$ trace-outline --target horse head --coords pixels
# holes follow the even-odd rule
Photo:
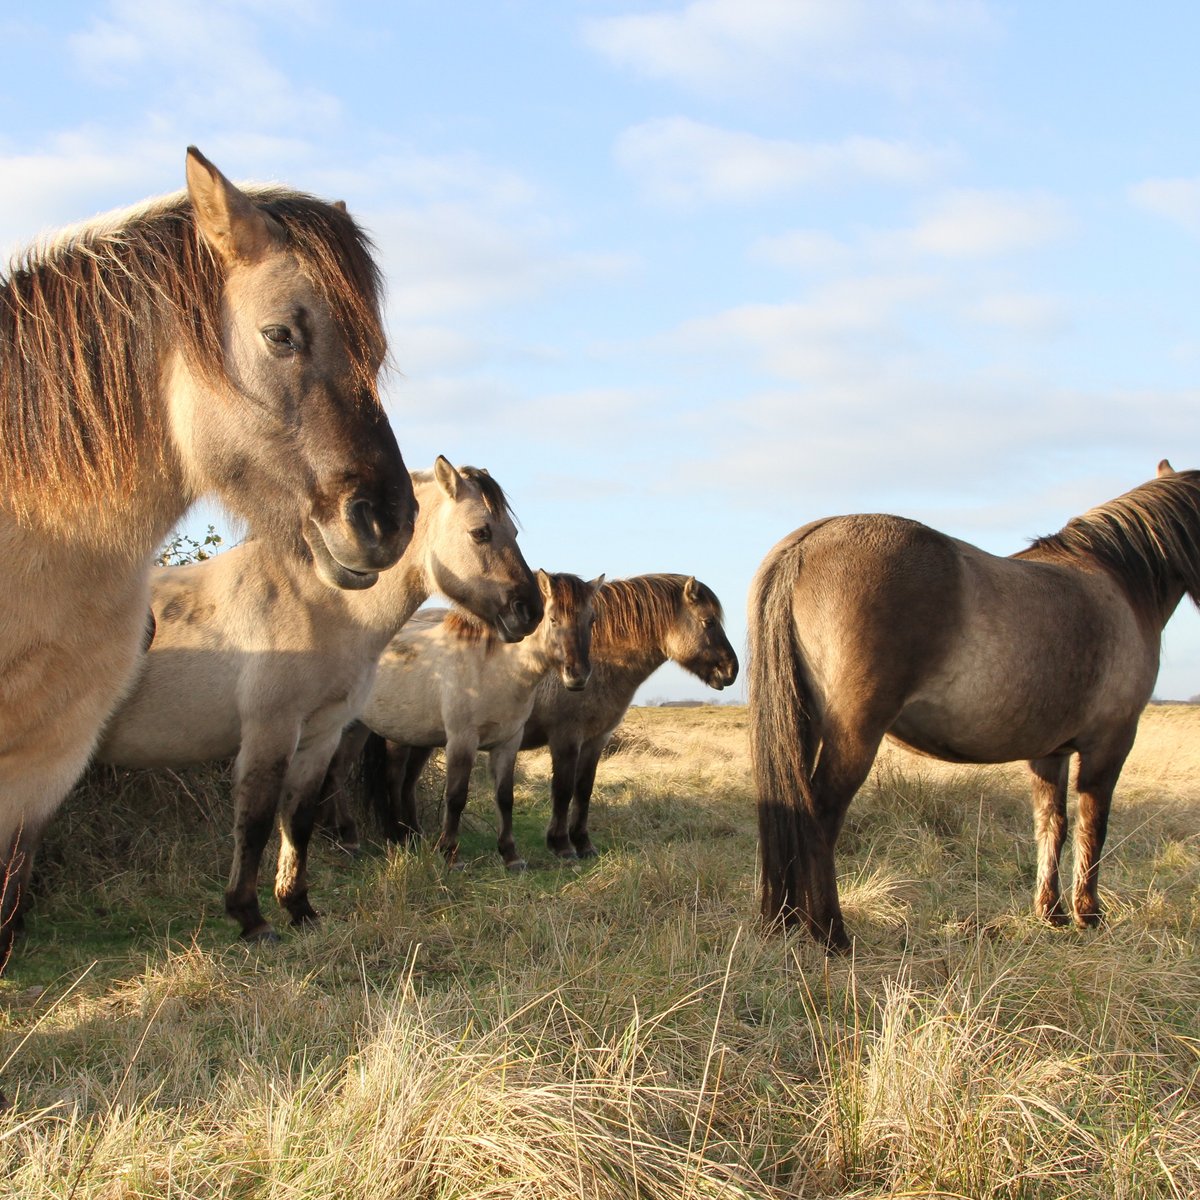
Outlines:
[[[187,186],[199,240],[216,261],[222,279],[218,341],[205,362],[177,360],[171,406],[177,437],[181,434],[192,472],[267,536],[299,528],[320,578],[339,588],[370,588],[380,571],[395,563],[411,539],[416,512],[412,484],[378,395],[377,378],[387,350],[379,313],[379,280],[366,237],[341,206],[278,189],[243,192],[193,147],[188,149]]]
[[[737,679],[739,666],[737,656],[724,631],[721,605],[713,592],[693,576],[688,578],[682,586],[680,600],[666,646],[669,655],[678,664],[717,691],[729,686]]]
[[[539,635],[550,658],[556,664],[562,684],[568,691],[580,691],[588,684],[592,670],[590,657],[592,628],[595,620],[595,593],[603,581],[603,575],[589,583],[569,574],[550,574],[539,569],[537,579],[545,608]]]

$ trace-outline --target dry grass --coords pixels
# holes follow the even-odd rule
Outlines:
[[[347,866],[328,845],[317,849],[314,894],[328,915],[322,926],[260,953],[237,946],[219,908],[229,820],[221,777],[98,776],[70,803],[45,850],[42,891],[29,933],[0,988],[8,1060],[0,1075],[17,1104],[0,1122],[0,1196],[43,1197],[718,1197],[1189,1197],[1200,1194],[1200,973],[1196,950],[1200,894],[1200,709],[1171,705],[1148,711],[1114,813],[1101,881],[1111,921],[1095,935],[1042,927],[1028,915],[1035,860],[1021,768],[963,770],[888,751],[851,809],[839,862],[855,955],[830,961],[803,940],[763,939],[755,929],[754,825],[742,708],[634,710],[601,771],[591,826],[604,853],[593,865],[560,867],[539,843],[548,812],[546,755],[528,758],[518,794],[518,835],[534,869],[514,878],[497,865],[486,795],[473,799],[468,871],[448,873],[430,852],[375,854]]]

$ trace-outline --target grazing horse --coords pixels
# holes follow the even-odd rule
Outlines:
[[[1072,916],[1080,927],[1099,924],[1098,871],[1113,791],[1157,676],[1162,628],[1185,593],[1200,604],[1200,471],[1174,471],[1164,459],[1155,479],[1070,521],[1065,528],[1004,559],[912,521],[885,515],[840,516],[813,522],[778,542],[759,568],[750,592],[750,727],[762,864],[761,907],[765,923],[805,924],[815,938],[839,950],[849,946],[837,893],[833,851],[848,805],[865,780],[884,734],[921,753],[960,764],[1029,760],[1038,851],[1034,912],[1056,925],[1067,921],[1060,899],[1059,860],[1067,829],[1066,800],[1070,756],[1078,755]]]
[[[669,658],[716,690],[732,685],[738,674],[738,659],[724,632],[722,608],[714,592],[691,576],[656,574],[604,582],[597,594],[592,641],[592,677],[583,693],[569,693],[552,674],[544,678],[536,690],[533,709],[523,731],[521,749],[549,746],[552,758],[552,815],[546,837],[549,848],[563,860],[596,855],[587,827],[590,801],[600,755],[628,709],[638,687]]]
[[[258,904],[258,879],[262,852],[277,816],[282,836],[274,893],[296,925],[315,919],[306,883],[307,850],[319,788],[346,724],[357,716],[370,692],[380,652],[433,590],[446,594],[510,643],[534,629],[543,612],[540,590],[517,545],[515,527],[502,489],[486,472],[437,459],[433,470],[412,474],[419,509],[413,539],[400,562],[368,591],[338,591],[323,584],[300,557],[267,542],[251,541],[198,564],[157,569],[151,578],[156,633],[131,692],[106,727],[97,755],[100,761],[131,767],[175,767],[237,755],[234,770],[234,855],[225,904],[247,939],[261,940],[275,937]]]
[[[373,691],[357,725],[346,732],[333,764],[325,795],[345,799],[344,781],[372,731],[389,741],[392,788],[383,780],[372,780],[375,802],[388,840],[405,842],[421,834],[415,800],[416,780],[435,747],[446,747],[445,813],[439,848],[450,863],[457,855],[460,825],[468,794],[471,773],[478,750],[488,750],[500,823],[498,849],[506,866],[516,871],[526,867],[516,848],[512,830],[514,768],[523,728],[530,713],[539,681],[553,671],[570,693],[584,689],[591,675],[590,646],[595,594],[603,578],[587,583],[575,576],[537,572],[546,612],[537,630],[517,646],[500,645],[487,629],[458,611],[430,610],[418,614],[383,653]]]
[[[265,539],[287,539],[324,579],[341,588],[368,588],[405,550],[415,513],[411,484],[375,388],[386,345],[380,318],[379,278],[367,238],[343,208],[282,187],[237,189],[193,147],[186,157],[187,191],[70,229],[22,254],[0,278],[0,556],[5,572],[0,665],[0,962],[7,956],[28,864],[26,851],[82,771],[102,725],[130,680],[145,633],[150,555],[194,500],[212,491]]]

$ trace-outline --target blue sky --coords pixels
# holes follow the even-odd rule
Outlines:
[[[1003,554],[1152,476],[1159,459],[1200,467],[1200,158],[1197,6],[919,0],[578,0],[394,0],[389,4],[248,0],[113,0],[0,9],[0,246],[9,250],[58,225],[182,186],[184,146],[193,141],[233,179],[279,180],[346,202],[375,235],[389,284],[389,329],[396,370],[385,383],[389,409],[408,464],[428,465],[436,454],[488,467],[513,496],[530,562],[586,575],[672,570],[697,574],[723,597],[735,645],[743,646],[745,594],[754,568],[777,538],[814,517],[845,511],[899,511]],[[1168,628],[1158,695],[1177,699],[1200,693],[1200,618],[1187,602]],[[665,669],[643,689],[643,698],[705,694],[701,686]]]

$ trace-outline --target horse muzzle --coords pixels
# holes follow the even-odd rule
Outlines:
[[[315,569],[325,582],[342,589],[359,590],[372,586],[381,571],[395,564],[412,541],[418,506],[406,473],[407,492],[399,488],[381,504],[359,493],[343,501],[336,519],[322,519],[314,513],[307,522],[304,536],[313,555]]]
[[[718,691],[730,686],[736,681],[738,674],[738,665],[736,660],[731,663],[720,664],[711,671],[706,682],[708,686]]]
[[[568,667],[564,666],[560,673],[560,679],[565,689],[572,692],[578,692],[585,689],[590,679],[591,671],[590,667],[582,671],[577,668]]]
[[[515,643],[532,633],[542,619],[544,608],[540,595],[535,589],[532,600],[517,597],[497,613],[493,624],[504,642]]]

